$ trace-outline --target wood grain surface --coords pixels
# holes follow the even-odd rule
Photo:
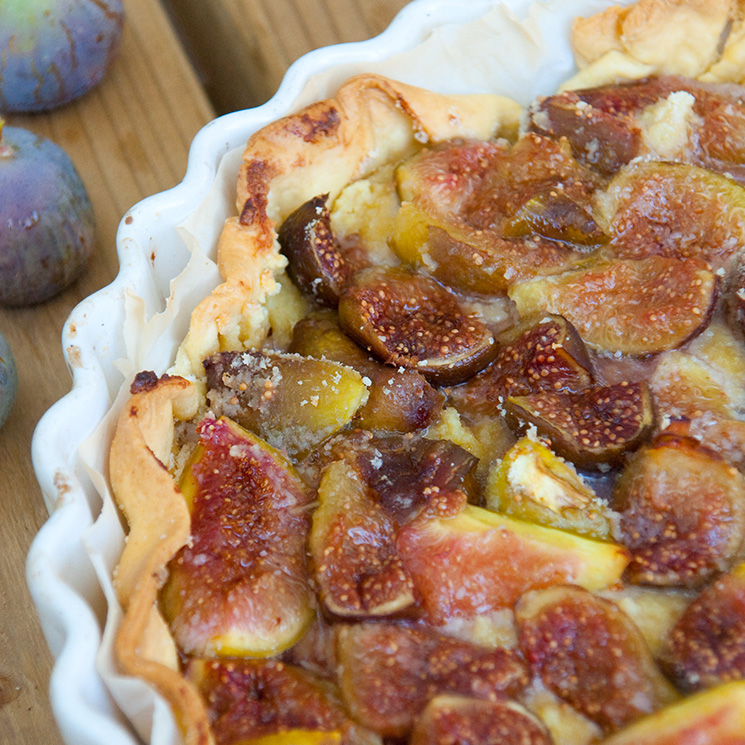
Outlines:
[[[33,432],[41,415],[70,389],[70,377],[63,360],[60,338],[64,320],[79,301],[110,282],[118,271],[114,237],[123,212],[142,198],[177,184],[185,172],[189,144],[197,131],[217,113],[258,105],[274,94],[288,65],[302,54],[319,46],[368,38],[382,31],[405,4],[404,0],[167,0],[124,0],[127,16],[121,52],[101,85],[80,100],[50,114],[7,117],[8,124],[26,127],[59,143],[72,158],[92,198],[97,222],[97,250],[83,278],[54,300],[32,308],[0,311],[0,329],[12,347],[20,378],[17,402],[0,435],[0,455],[3,475],[0,486],[0,745],[62,745],[48,702],[47,689],[52,660],[25,583],[25,559],[30,543],[48,515],[31,464],[30,446]]]

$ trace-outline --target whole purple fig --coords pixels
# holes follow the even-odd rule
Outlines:
[[[94,245],[94,213],[86,189],[72,162],[63,149],[49,140],[17,127],[3,127],[0,120],[0,304],[16,306],[37,303],[52,297],[76,279],[85,265]]]
[[[122,0],[2,0],[0,6],[0,112],[33,112],[51,109],[77,98],[99,82],[120,45],[124,14]]]

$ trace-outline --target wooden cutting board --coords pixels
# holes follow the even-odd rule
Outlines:
[[[138,200],[179,183],[185,171],[189,145],[196,132],[216,114],[261,104],[275,92],[289,64],[303,53],[328,44],[365,39],[382,31],[406,2],[400,0],[188,0],[124,0],[127,17],[121,52],[101,85],[79,101],[47,115],[7,117],[7,124],[26,127],[57,142],[70,154],[92,198],[97,221],[97,249],[83,278],[60,296],[38,307],[0,311],[0,329],[13,349],[20,380],[16,404],[0,435],[0,455],[3,475],[0,490],[0,745],[62,745],[48,702],[47,689],[52,660],[25,583],[25,561],[30,543],[48,516],[32,468],[30,450],[32,434],[41,415],[70,389],[71,380],[63,359],[60,337],[64,320],[79,301],[112,281],[118,270],[114,236],[123,213]]]

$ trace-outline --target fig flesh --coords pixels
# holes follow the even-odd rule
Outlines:
[[[467,697],[442,695],[432,699],[416,723],[409,741],[410,745],[470,745],[475,742],[481,745],[552,745],[553,741],[547,729],[539,719],[518,703],[511,701],[489,701]]]
[[[288,273],[299,289],[322,305],[336,307],[342,289],[351,276],[352,271],[342,254],[331,228],[329,211],[327,206],[328,194],[315,197],[302,205],[285,219],[278,232],[278,238],[282,252],[288,259]]]
[[[430,700],[438,694],[458,694],[488,700],[498,700],[516,694],[526,686],[529,680],[525,665],[515,651],[499,648],[492,649],[441,634],[425,626],[387,623],[362,623],[340,626],[337,632],[337,648],[341,674],[340,688],[348,711],[364,726],[384,736],[401,737],[407,735]]]
[[[220,660],[192,659],[186,665],[185,672],[187,679],[194,683],[207,703],[212,732],[219,745],[243,745],[247,744],[282,745],[379,745],[380,739],[351,720],[345,712],[332,685],[299,668],[274,660],[250,660],[242,659]]]
[[[82,0],[9,0],[3,4],[3,22],[0,28],[0,47],[3,51],[2,75],[0,79],[0,111],[22,113],[43,111],[63,105],[84,94],[101,80],[120,46],[124,17],[122,0],[99,0],[93,3]]]
[[[603,745],[695,745],[743,745],[745,741],[745,682],[738,681],[722,685],[668,706],[657,712],[641,719],[603,741]]]
[[[542,390],[578,390],[587,387],[593,380],[592,366],[588,352],[576,329],[563,317],[549,314],[530,315],[498,337],[498,350],[494,362],[475,377],[451,391],[450,398],[458,410],[472,417],[502,415],[504,402],[511,396],[523,396]]]
[[[504,404],[509,423],[522,432],[527,426],[534,426],[539,434],[549,439],[554,451],[581,467],[592,468],[605,464],[617,464],[625,454],[639,445],[652,428],[654,417],[650,392],[646,382],[630,383],[624,382],[609,386],[593,386],[577,392],[563,392],[543,391],[524,396],[510,396]]]
[[[690,692],[745,678],[745,565],[740,565],[737,569],[720,577],[709,586],[688,606],[667,637],[660,655],[660,663],[671,678],[682,690]]]
[[[599,725],[605,733],[609,733],[676,700],[677,694],[658,669],[639,629],[616,605],[577,587],[561,586],[526,593],[516,605],[516,618],[519,629],[520,647],[531,668],[550,690]]]
[[[169,564],[169,576],[161,594],[161,606],[177,643],[185,653],[206,656],[272,656],[294,643],[309,625],[313,616],[311,593],[306,576],[305,544],[310,525],[309,508],[312,497],[288,461],[272,448],[228,419],[204,419],[199,428],[200,444],[184,474],[181,487],[192,511],[192,539]]]
[[[327,610],[338,616],[367,617],[388,615],[402,611],[414,603],[413,583],[396,550],[396,524],[384,509],[369,496],[365,485],[343,460],[331,464],[324,470],[318,492],[319,505],[314,513],[309,542],[309,551],[314,567],[314,574],[321,598]]]
[[[436,518],[423,516],[399,529],[398,549],[411,576],[429,621],[439,625],[455,618],[473,618],[488,611],[511,607],[525,591],[557,584],[574,583],[592,590],[608,587],[619,579],[629,561],[628,552],[620,545],[580,536],[468,505],[454,517]]]
[[[617,517],[580,477],[572,466],[556,456],[547,446],[531,438],[523,437],[494,466],[487,485],[486,505],[489,509],[542,525],[604,540],[611,537]]]
[[[212,356],[203,362],[207,374],[208,398],[214,414],[228,416],[264,439],[272,446],[282,448],[294,456],[308,451],[349,423],[357,411],[367,401],[368,391],[361,375],[351,368],[328,360],[318,360],[293,354],[253,352],[224,352]]]
[[[710,320],[718,293],[718,278],[698,259],[678,259],[654,256],[645,259],[604,262],[590,268],[574,270],[559,275],[531,280],[513,285],[509,293],[521,315],[543,311],[562,315],[574,325],[587,345],[598,350],[631,355],[646,355],[678,347],[704,329]]]
[[[79,277],[92,253],[95,241],[95,221],[93,208],[84,184],[67,154],[51,141],[20,128],[0,125],[0,276],[0,305],[23,306],[41,302],[59,293]]]
[[[668,428],[636,453],[624,470],[614,489],[613,505],[621,514],[621,537],[633,556],[625,577],[629,582],[668,586],[697,587],[716,573],[727,569],[739,550],[745,535],[745,477],[714,453],[683,432]]]
[[[339,317],[343,330],[385,363],[418,371],[433,384],[455,384],[469,378],[488,364],[496,353],[495,340],[486,325],[476,318],[465,315],[455,297],[435,280],[400,270],[368,270],[358,274],[342,294],[339,305]]]
[[[682,259],[694,257],[703,260],[713,270],[728,266],[733,256],[740,251],[745,237],[745,188],[725,176],[690,164],[641,162],[625,168],[611,181],[606,190],[596,193],[598,219],[611,235],[608,250],[613,256],[624,259],[642,259],[653,255]]]

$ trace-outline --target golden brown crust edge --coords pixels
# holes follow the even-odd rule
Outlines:
[[[601,13],[574,21],[571,34],[571,42],[579,72],[563,85],[562,89],[576,89],[636,79],[657,74],[678,74],[712,82],[743,82],[745,77],[745,2],[741,0],[640,0],[629,7],[612,6]]]

